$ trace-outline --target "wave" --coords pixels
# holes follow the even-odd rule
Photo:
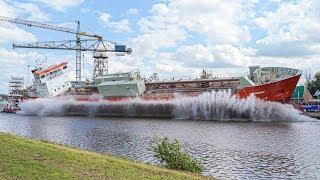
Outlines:
[[[51,115],[76,115],[99,116],[141,117],[152,117],[157,118],[162,117],[167,118],[205,120],[251,120],[255,121],[264,120],[281,120],[296,121],[308,119],[307,117],[299,114],[299,111],[295,109],[292,105],[284,104],[273,102],[267,102],[257,99],[253,95],[245,99],[239,99],[232,95],[230,91],[220,91],[218,92],[207,92],[195,97],[176,96],[176,97],[170,100],[158,100],[148,101],[137,98],[124,101],[111,101],[99,100],[96,96],[94,101],[76,101],[70,96],[46,99],[44,98],[40,98],[24,102],[21,105],[21,110],[18,114],[25,115],[34,115],[38,116]]]

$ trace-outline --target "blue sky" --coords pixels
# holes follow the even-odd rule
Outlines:
[[[215,74],[222,76],[239,75],[247,72],[247,67],[251,65],[274,66],[282,66],[296,68],[313,72],[320,71],[320,38],[319,34],[320,24],[320,2],[316,0],[289,1],[275,0],[262,1],[256,0],[232,0],[228,1],[220,0],[141,0],[137,1],[123,0],[114,1],[74,0],[32,0],[14,1],[0,0],[0,15],[44,22],[75,28],[74,20],[80,20],[82,30],[103,35],[104,39],[126,44],[133,49],[132,55],[120,57],[109,53],[109,72],[127,71],[133,69],[139,69],[143,75],[148,77],[154,72],[158,72],[160,76],[165,77],[175,76],[182,77],[198,76],[202,69],[212,69]],[[22,49],[12,49],[11,43],[44,41],[49,40],[63,40],[74,39],[74,35],[12,24],[0,21],[0,94],[8,91],[8,80],[11,75],[23,75],[27,80],[27,65],[35,66],[35,60],[47,58],[48,63],[53,64],[66,59],[74,68],[75,60],[74,52],[52,50]],[[91,53],[85,53],[83,77],[88,78],[92,76],[92,61]]]

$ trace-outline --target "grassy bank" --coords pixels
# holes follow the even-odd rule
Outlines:
[[[0,179],[62,179],[60,178],[69,179],[85,179],[89,178],[98,179],[199,179],[208,178],[195,174],[190,174],[166,169],[159,167],[131,161],[106,155],[99,154],[47,143],[0,133]]]

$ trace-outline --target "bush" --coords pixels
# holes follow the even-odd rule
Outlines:
[[[166,137],[161,139],[157,138],[155,143],[153,146],[153,150],[155,154],[155,157],[162,163],[164,163],[167,168],[178,170],[200,173],[203,171],[203,168],[197,160],[191,158],[186,152],[182,152],[181,150],[181,146],[180,142],[176,139],[171,142]]]

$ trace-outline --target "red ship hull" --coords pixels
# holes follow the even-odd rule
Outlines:
[[[254,86],[245,87],[238,91],[236,94],[239,98],[245,98],[253,94],[258,98],[267,101],[287,102],[290,101],[291,96],[300,78],[301,74],[296,76],[295,76],[282,80],[268,83],[260,85]]]

